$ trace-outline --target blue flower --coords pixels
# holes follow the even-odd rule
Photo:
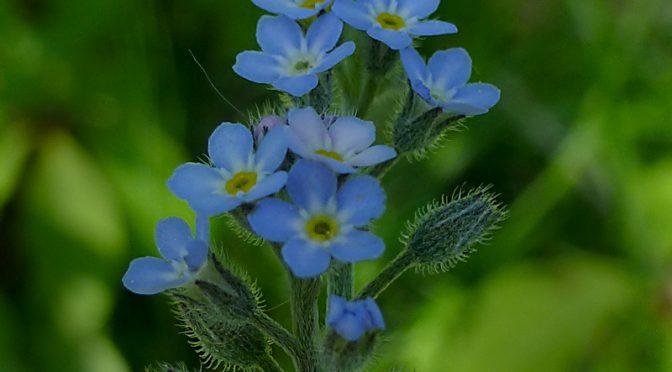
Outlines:
[[[329,308],[326,321],[329,326],[337,332],[340,336],[349,341],[357,341],[365,332],[385,329],[385,325],[381,311],[375,301],[370,297],[363,300],[348,302],[343,298],[338,296],[332,295],[329,300]]]
[[[450,23],[434,20],[423,20],[437,10],[440,0],[362,0],[358,1],[348,0],[336,0],[332,12],[354,28],[365,31],[371,37],[384,43],[393,49],[397,50],[405,48],[411,45],[413,36],[426,36],[452,34],[458,31],[456,26]]]
[[[155,232],[155,239],[159,252],[163,258],[151,257],[145,257],[134,259],[123,277],[122,282],[127,289],[135,293],[145,295],[152,295],[170,289],[179,287],[191,281],[207,261],[208,246],[206,242],[208,226],[197,226],[198,238],[194,238],[190,229],[186,222],[181,219],[173,217],[162,220],[157,224]],[[205,223],[207,219],[199,218],[197,224]]]
[[[281,14],[293,19],[305,19],[314,16],[329,6],[333,0],[252,0],[254,4],[263,9],[272,13]]]
[[[318,74],[329,70],[345,58],[353,54],[355,47],[354,42],[347,42],[334,49],[342,33],[343,23],[336,17],[329,13],[317,18],[305,35],[297,23],[285,16],[263,16],[257,26],[257,40],[263,52],[249,51],[238,54],[233,70],[244,78],[257,83],[271,84],[277,89],[288,93],[294,96],[303,96],[315,88],[318,83]]]
[[[257,149],[256,155],[253,151],[253,138],[251,132],[241,124],[223,123],[214,131],[209,140],[209,156],[215,167],[196,163],[187,163],[177,168],[168,182],[169,189],[180,198],[187,201],[193,210],[202,215],[212,216],[228,212],[244,203],[248,203],[278,192],[287,182],[287,172],[275,172],[286,156],[287,148],[284,131],[280,128],[273,129],[264,137]]]
[[[361,120],[355,117],[345,117],[324,119],[311,107],[300,109],[296,108],[289,111],[288,116],[288,142],[290,149],[301,157],[321,162],[327,165],[334,171],[338,173],[356,173],[356,167],[363,167],[375,165],[393,159],[397,155],[394,149],[385,145],[371,146],[375,140],[376,134],[376,128],[372,122]]]
[[[296,277],[303,278],[316,277],[328,269],[332,256],[341,261],[351,263],[378,258],[384,252],[384,244],[382,240],[371,233],[360,229],[382,214],[385,207],[385,194],[378,180],[369,176],[362,176],[350,179],[337,191],[337,179],[334,173],[320,163],[301,159],[297,161],[290,171],[287,184],[287,191],[293,204],[277,199],[265,199],[258,203],[257,208],[247,217],[251,227],[259,236],[270,241],[284,243],[281,254],[284,260]]]
[[[431,105],[435,107],[441,107],[446,111],[457,115],[473,116],[487,113],[500,99],[500,90],[491,84],[479,83],[467,84],[471,75],[472,62],[468,53],[463,48],[455,48],[437,52],[431,57],[427,66],[417,51],[411,48],[401,50],[401,59],[407,75],[415,92]]]

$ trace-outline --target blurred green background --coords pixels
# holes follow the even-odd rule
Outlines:
[[[460,26],[459,35],[433,38],[423,43],[424,53],[455,46],[467,47],[474,59],[475,79],[494,83],[503,90],[503,99],[491,114],[468,121],[469,130],[451,135],[443,148],[425,161],[403,162],[384,179],[389,196],[388,212],[376,226],[387,242],[386,260],[359,265],[359,283],[367,282],[398,251],[397,234],[416,208],[462,185],[492,184],[511,209],[510,217],[491,242],[453,272],[427,278],[410,272],[379,298],[389,329],[377,371],[672,371],[672,2],[665,0],[467,0],[443,2],[439,16]],[[244,119],[217,97],[187,52],[191,49],[232,104],[245,111],[274,96],[268,89],[237,77],[230,69],[238,51],[257,49],[253,31],[261,12],[248,1],[2,0],[0,8],[0,371],[139,371],[154,360],[184,360],[198,368],[198,361],[176,326],[164,296],[144,297],[125,292],[119,280],[131,258],[155,253],[152,227],[161,218],[173,215],[193,218],[185,204],[171,196],[164,183],[176,165],[203,155],[208,135],[219,122]],[[269,249],[245,245],[221,225],[223,246],[259,280],[271,315],[286,322],[288,314],[287,293],[282,271]]]

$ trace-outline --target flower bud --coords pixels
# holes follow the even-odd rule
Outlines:
[[[413,118],[406,115],[400,115],[393,129],[393,134],[394,144],[397,150],[401,153],[409,153],[421,155],[428,149],[440,140],[447,130],[458,125],[463,116],[449,116],[445,114],[441,108],[435,108],[423,112]],[[405,108],[401,113],[410,113],[412,110]]]
[[[253,132],[256,143],[260,144],[265,135],[272,129],[277,126],[283,125],[286,122],[284,118],[277,116],[266,116],[261,119],[258,125],[254,128],[254,132]]]

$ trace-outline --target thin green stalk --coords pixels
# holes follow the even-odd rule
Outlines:
[[[354,270],[352,264],[338,261],[334,261],[328,275],[328,293],[343,297],[349,299],[352,297],[354,289]]]
[[[357,108],[357,115],[361,118],[365,118],[374,100],[378,88],[379,80],[382,78],[376,74],[369,72],[362,91],[360,97]]]
[[[263,372],[285,372],[275,359],[269,356],[270,357],[266,358],[260,362],[259,367]]]
[[[291,291],[291,301],[293,330],[299,344],[300,352],[297,358],[297,370],[300,372],[315,372],[319,371],[317,350],[316,346],[319,329],[319,321],[318,298],[320,287],[320,282],[319,278],[311,279],[301,279],[297,278],[292,275],[290,279]]]
[[[268,336],[271,340],[277,344],[291,357],[295,360],[301,352],[301,348],[296,338],[291,334],[287,330],[266,314],[258,310],[252,320],[254,325]]]
[[[413,256],[404,251],[393,260],[388,266],[358,294],[357,298],[361,299],[364,298],[371,297],[375,298],[381,294],[385,289],[413,265]]]

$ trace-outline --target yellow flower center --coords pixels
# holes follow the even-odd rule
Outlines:
[[[344,160],[341,155],[333,151],[319,150],[318,150],[314,153],[333,159],[337,161],[341,162],[345,161]]]
[[[322,3],[326,0],[305,0],[301,6],[303,8],[311,9],[315,9],[317,5],[318,4]]]
[[[253,172],[240,172],[236,174],[226,183],[225,188],[226,192],[232,195],[236,195],[240,192],[248,192],[256,185],[257,181],[257,173]]]
[[[382,28],[387,29],[395,30],[399,30],[405,27],[405,23],[404,19],[397,15],[386,12],[381,12],[378,16],[376,20],[380,24]]]
[[[311,218],[306,224],[306,229],[308,236],[311,240],[316,240],[324,242],[330,240],[339,233],[339,227],[337,221],[333,218],[329,216],[325,215],[318,215]]]

